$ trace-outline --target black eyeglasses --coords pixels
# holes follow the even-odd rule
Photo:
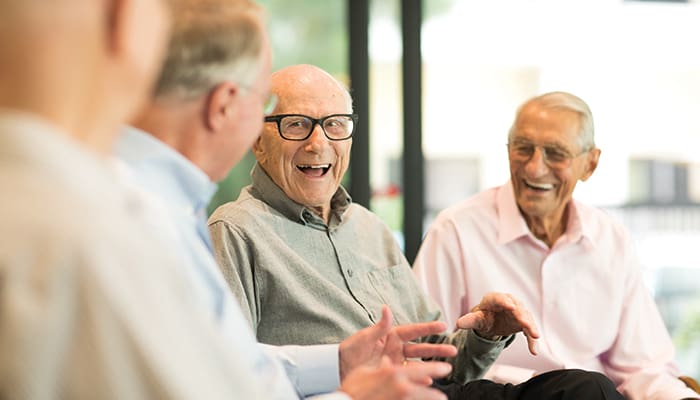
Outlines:
[[[286,140],[299,141],[306,140],[311,134],[315,128],[316,124],[320,125],[325,135],[329,140],[336,141],[346,140],[352,137],[358,118],[357,114],[333,114],[317,119],[305,115],[297,114],[281,114],[264,117],[265,122],[276,122],[279,135]]]

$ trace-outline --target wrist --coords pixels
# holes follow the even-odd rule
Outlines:
[[[499,335],[489,335],[488,333],[484,333],[477,331],[479,330],[473,329],[474,333],[479,337],[486,340],[493,341],[498,341],[502,340],[503,336]]]

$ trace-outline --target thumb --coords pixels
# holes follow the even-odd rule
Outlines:
[[[393,315],[390,309],[387,305],[383,305],[382,310],[382,316],[379,322],[369,329],[369,334],[373,340],[377,340],[383,337],[389,333],[392,327]]]
[[[474,311],[476,312],[471,312],[464,315],[458,319],[456,324],[458,328],[463,329],[479,329],[483,323],[483,311]]]

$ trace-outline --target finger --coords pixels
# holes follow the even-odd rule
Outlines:
[[[528,344],[528,348],[531,354],[533,355],[537,355],[538,353],[537,344],[537,340],[529,335],[524,335],[526,336]]]
[[[514,310],[517,308],[517,304],[515,300],[512,296],[502,293],[492,292],[486,294],[482,299],[477,308],[482,310],[499,311],[510,310]]]
[[[369,328],[365,330],[367,335],[366,339],[367,339],[369,343],[384,337],[389,333],[392,327],[392,323],[393,317],[392,313],[390,309],[387,305],[382,305],[382,316],[379,322]]]
[[[432,321],[430,322],[401,325],[396,327],[395,331],[403,341],[407,342],[425,336],[436,334],[440,334],[446,331],[446,324],[439,321]]]
[[[530,322],[526,324],[522,324],[522,329],[523,333],[530,337],[534,339],[536,339],[540,338],[540,335],[538,330],[535,324],[531,322]]]
[[[481,311],[475,311],[466,314],[461,317],[457,320],[457,327],[461,329],[480,329],[484,322],[484,313]]]
[[[532,317],[530,313],[521,306],[513,312],[514,319],[516,319],[522,330],[526,335],[535,338],[539,338],[540,335]]]
[[[427,362],[410,362],[401,367],[402,370],[410,381],[415,382],[425,382],[426,378],[430,378],[429,385],[432,381],[432,378],[441,378],[446,376],[451,372],[452,368],[451,364],[444,362],[431,361]]]
[[[434,358],[438,357],[442,358],[449,357],[454,357],[457,353],[457,349],[454,345],[441,344],[419,343],[407,343],[404,347],[404,357],[409,358]]]
[[[436,389],[428,387],[419,386],[412,389],[409,399],[414,400],[447,400],[448,398],[444,393]]]

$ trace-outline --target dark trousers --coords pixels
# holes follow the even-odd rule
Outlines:
[[[605,375],[595,372],[572,369],[552,371],[538,375],[518,385],[506,384],[498,384],[485,379],[468,382],[465,386],[453,383],[437,382],[432,385],[441,390],[452,400],[568,400],[624,400],[623,396],[615,389],[615,386]]]

